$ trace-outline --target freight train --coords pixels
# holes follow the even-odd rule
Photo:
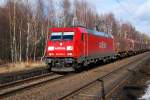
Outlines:
[[[51,28],[50,31],[49,36],[48,34],[47,44],[45,48],[46,52],[44,58],[49,67],[52,71],[60,71],[58,72],[65,71],[78,71],[92,63],[95,63],[100,61],[109,59],[113,59],[117,57],[123,57],[121,56],[136,54],[136,53],[144,51],[148,49],[148,45],[146,44],[142,44],[137,41],[136,41],[129,39],[118,38],[113,36],[113,35],[103,32],[98,32],[98,31],[82,27],[72,27],[68,28]]]

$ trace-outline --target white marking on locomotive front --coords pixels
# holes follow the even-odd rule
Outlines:
[[[66,54],[63,53],[56,53],[57,57],[58,55],[61,56]]]
[[[66,48],[64,47],[55,47],[55,50],[66,50]]]
[[[48,51],[53,51],[54,50],[54,46],[49,46],[48,49]]]
[[[67,46],[67,50],[73,50],[73,46]]]
[[[62,46],[62,43],[60,43],[60,46]]]
[[[70,55],[72,55],[72,53],[67,54]]]

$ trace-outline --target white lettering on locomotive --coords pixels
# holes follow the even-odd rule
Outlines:
[[[107,48],[107,43],[106,43],[103,41],[99,43],[99,48]]]
[[[62,56],[66,54],[63,53],[56,53],[57,56]]]
[[[62,46],[62,43],[60,43],[60,46]]]
[[[66,50],[66,48],[64,47],[55,47],[55,50]]]

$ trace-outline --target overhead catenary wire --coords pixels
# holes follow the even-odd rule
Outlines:
[[[132,12],[131,14],[131,10],[130,12],[126,6],[122,4],[120,0],[116,0],[116,1],[124,11],[128,12],[127,13],[130,17],[130,19],[134,20],[135,23],[138,23],[136,19],[134,17]],[[141,21],[143,20],[139,19],[137,19]]]
[[[128,15],[132,17],[132,15],[130,11],[119,1],[121,0],[116,0],[116,1],[122,8],[122,9],[126,11]]]

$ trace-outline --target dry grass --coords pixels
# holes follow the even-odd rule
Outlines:
[[[28,70],[40,67],[46,67],[46,64],[44,62],[38,61],[36,62],[25,62],[17,63],[13,63],[2,65],[0,67],[0,73],[4,73],[13,72],[17,71]]]
[[[1,59],[0,60],[0,65],[4,64],[5,63],[7,62]]]

